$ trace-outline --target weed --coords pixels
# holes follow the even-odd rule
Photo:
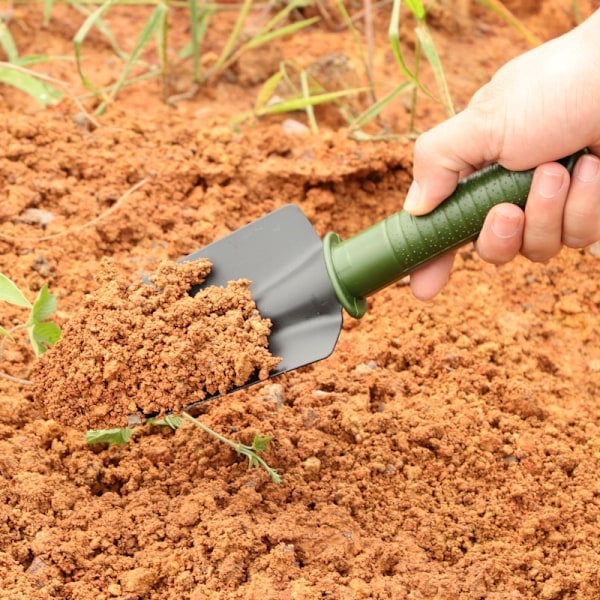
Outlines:
[[[246,457],[248,461],[248,468],[263,468],[274,483],[281,483],[281,477],[275,469],[271,468],[268,464],[259,454],[266,450],[273,436],[255,435],[250,446],[233,441],[211,429],[188,413],[183,412],[182,416],[168,415],[161,419],[151,419],[147,421],[148,424],[158,426],[168,426],[175,430],[180,427],[184,419],[188,420],[204,432],[234,449],[238,454]],[[133,436],[133,428],[127,428],[117,428],[101,430],[89,430],[85,435],[85,439],[91,444],[106,443],[110,445],[126,444]]]
[[[4,348],[4,344],[7,339],[14,341],[14,334],[20,330],[26,330],[32,347],[36,356],[43,354],[48,348],[57,342],[61,334],[59,326],[55,323],[48,320],[56,309],[56,296],[49,293],[47,285],[42,286],[33,304],[29,301],[15,283],[4,274],[0,273],[0,300],[16,306],[28,309],[29,313],[27,320],[10,328],[0,327],[0,335],[3,339],[0,348],[0,357]],[[29,381],[19,379],[2,372],[0,376],[19,383],[29,384]]]
[[[212,436],[231,447],[240,455],[245,456],[248,460],[248,468],[262,467],[268,474],[274,483],[281,483],[281,477],[275,469],[271,468],[259,454],[267,449],[269,443],[272,439],[272,436],[265,436],[255,435],[250,446],[229,439],[209,428],[200,421],[186,412],[182,412],[182,416],[206,433]]]

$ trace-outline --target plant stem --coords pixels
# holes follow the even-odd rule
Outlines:
[[[270,467],[267,462],[258,455],[252,447],[241,443],[233,441],[213,430],[186,412],[181,412],[182,416],[206,433],[234,449],[237,453],[245,456],[248,460],[250,468],[254,466],[260,466],[267,472],[274,483],[281,483],[281,477],[276,470]]]

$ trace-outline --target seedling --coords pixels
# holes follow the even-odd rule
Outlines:
[[[267,472],[274,483],[281,483],[281,477],[275,469],[271,468],[263,458],[258,455],[263,452],[267,449],[269,442],[273,439],[272,436],[265,436],[255,435],[252,442],[251,446],[246,445],[239,442],[235,442],[209,428],[200,421],[186,412],[182,412],[182,416],[189,421],[208,434],[231,447],[240,455],[245,456],[248,460],[248,468],[262,467]]]
[[[273,482],[277,484],[281,482],[281,477],[275,469],[271,468],[268,464],[259,454],[267,450],[269,442],[274,438],[267,436],[255,435],[250,446],[229,439],[213,430],[184,411],[181,416],[168,415],[161,419],[152,419],[147,421],[148,424],[158,426],[168,426],[175,430],[180,427],[184,419],[189,421],[206,433],[233,448],[238,454],[246,457],[248,461],[248,468],[262,468],[266,471]],[[111,445],[125,444],[131,439],[134,430],[130,428],[115,428],[102,430],[89,430],[85,435],[85,439],[91,444],[105,443]]]
[[[56,296],[49,293],[46,284],[41,288],[35,301],[31,303],[13,281],[0,272],[0,299],[10,304],[29,309],[29,316],[25,322],[9,328],[0,327],[0,337],[4,338],[0,341],[0,360],[3,353],[6,340],[14,341],[14,334],[21,330],[26,330],[32,347],[36,356],[40,355],[60,339],[61,331],[57,324],[47,320],[56,310]],[[31,381],[15,377],[0,370],[0,377],[24,385],[30,385]]]
[[[114,6],[122,3],[118,0],[105,0],[92,12],[79,7],[86,15],[86,19],[73,38],[75,59],[81,81],[92,94],[101,100],[97,113],[103,112],[109,103],[114,101],[120,90],[126,86],[144,79],[160,77],[163,100],[173,101],[179,98],[169,98],[167,89],[169,16],[174,8],[169,0],[140,0],[136,5],[154,7],[137,38],[131,52],[127,54],[120,49],[115,38],[103,17]],[[189,0],[190,40],[178,53],[180,59],[193,58],[193,80],[190,84],[190,92],[180,97],[189,97],[211,78],[220,75],[236,61],[244,52],[261,46],[273,40],[290,35],[317,22],[320,17],[313,17],[288,24],[283,24],[291,12],[303,5],[303,0],[293,0],[285,5],[268,22],[253,24],[252,35],[248,40],[245,36],[248,30],[246,26],[250,12],[256,9],[254,0],[244,0],[231,31],[214,62],[203,70],[201,56],[206,34],[212,19],[217,12],[231,9],[228,5],[209,4],[199,7],[196,0]],[[83,45],[93,27],[98,29],[107,40],[118,58],[123,61],[124,65],[116,83],[108,88],[100,89],[93,82],[83,68]],[[154,44],[158,61],[158,69],[141,61],[141,54]],[[130,77],[133,67],[141,67],[142,74]],[[52,3],[46,3],[46,15],[48,19]]]
[[[49,293],[47,285],[42,286],[33,304],[29,301],[15,283],[6,276],[0,272],[0,299],[10,304],[29,309],[29,316],[25,322],[8,329],[0,326],[0,335],[14,342],[14,334],[19,330],[27,330],[29,339],[36,356],[40,356],[60,338],[60,329],[57,324],[48,320],[56,309],[56,296]]]

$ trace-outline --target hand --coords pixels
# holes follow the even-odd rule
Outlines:
[[[490,82],[476,93],[465,110],[419,137],[415,145],[414,164],[414,181],[405,200],[405,210],[417,215],[429,212],[453,192],[459,179],[491,162],[497,162],[514,171],[536,167],[525,212],[511,204],[499,204],[488,215],[475,246],[484,260],[498,265],[512,260],[519,252],[533,261],[545,261],[556,255],[563,245],[579,248],[600,240],[600,112],[597,99],[600,95],[600,46],[596,41],[600,31],[600,10],[577,28],[511,61],[499,70]],[[454,255],[446,255],[411,274],[411,288],[418,298],[429,299],[439,292],[449,277]],[[554,161],[587,146],[591,153],[580,158],[571,177],[565,167]]]

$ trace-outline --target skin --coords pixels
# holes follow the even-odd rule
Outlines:
[[[520,253],[534,262],[548,261],[564,247],[582,248],[600,239],[600,45],[600,9],[577,28],[506,63],[483,88],[477,91],[465,110],[421,135],[415,143],[413,181],[403,208],[415,215],[427,214],[453,192],[459,179],[489,163],[496,162],[511,170],[536,168],[525,211],[511,204],[500,204],[489,212],[475,247],[483,259],[494,264],[504,264]],[[411,274],[411,287],[415,297],[426,300],[434,297],[448,281],[454,254],[441,257]],[[580,158],[570,176],[567,170],[555,161],[586,146],[591,153]]]

